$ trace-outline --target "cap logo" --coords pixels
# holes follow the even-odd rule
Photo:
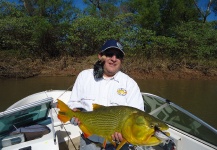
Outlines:
[[[122,45],[118,42],[117,41],[117,45],[120,50],[124,49],[123,48]]]
[[[128,93],[127,92],[125,89],[121,88],[120,87],[117,91],[118,94],[124,96]]]

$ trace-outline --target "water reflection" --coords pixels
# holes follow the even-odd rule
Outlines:
[[[172,101],[173,102],[199,117],[200,118],[210,124],[216,128],[217,128],[217,120],[215,119],[217,114],[216,108],[217,104],[217,81],[202,81],[194,80],[196,81],[188,80],[136,80],[139,85],[141,89],[141,91],[152,93],[160,96]]]
[[[52,89],[55,90],[66,90],[71,87],[74,83],[75,77],[34,77],[36,78],[22,79],[10,79],[0,80],[1,101],[3,104],[0,105],[0,111],[2,111],[9,107],[11,105],[18,100],[23,98],[34,93]]]
[[[210,124],[217,129],[217,122],[216,118],[217,110],[216,112],[217,100],[217,81],[202,81],[194,80],[196,81],[188,80],[136,80],[142,92],[147,92],[155,94],[168,99],[186,109],[200,118]],[[0,110],[1,112],[18,100],[23,98],[29,95],[34,93],[52,89],[55,90],[67,90],[68,88],[71,90],[70,86],[74,84],[75,77],[34,77],[36,78],[22,79],[8,79],[0,80],[1,101]]]

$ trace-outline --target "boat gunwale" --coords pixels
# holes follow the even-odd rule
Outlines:
[[[217,130],[215,128],[208,124],[204,121],[194,115],[188,111],[179,106],[167,99],[161,97],[154,94],[142,92],[141,91],[142,95],[149,96],[154,97],[152,98],[157,98],[157,99],[162,101],[172,106],[183,113],[195,120],[209,129],[214,133],[217,135]],[[195,136],[195,135],[190,134],[183,130],[179,128],[164,121],[164,122],[168,124],[170,128],[174,129],[173,130],[178,132],[193,139],[202,143],[212,148],[217,149],[217,145],[213,145],[215,144],[208,142],[210,141],[205,141],[205,140]],[[157,109],[159,108],[157,108],[151,111],[152,112]],[[164,108],[163,106],[162,110]],[[159,109],[158,111],[160,111]]]
[[[160,100],[161,100],[166,103],[167,103],[180,111],[196,120],[197,121],[207,127],[211,130],[216,134],[217,134],[217,129],[216,129],[201,119],[197,117],[188,111],[177,105],[171,101],[167,99],[161,97],[150,93],[147,93],[141,92],[142,94],[147,95],[153,96],[159,99]]]

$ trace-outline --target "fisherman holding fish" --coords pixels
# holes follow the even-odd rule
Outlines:
[[[103,45],[98,55],[99,60],[95,64],[93,69],[88,69],[81,72],[76,79],[68,105],[73,111],[93,111],[92,103],[97,104],[105,106],[120,106],[118,105],[130,106],[144,111],[144,106],[143,99],[138,86],[136,82],[130,77],[121,71],[121,67],[125,53],[124,53],[122,45],[117,41],[112,39],[113,40],[107,40]],[[96,143],[103,143],[103,138],[94,135],[84,139],[84,136],[81,136],[80,146],[80,150],[101,150],[101,147],[97,146]],[[111,135],[112,139],[118,143],[123,140],[121,133],[116,132]],[[71,121],[72,124],[78,124],[81,122],[76,118],[72,118]],[[106,150],[115,149],[114,146],[108,143],[105,148]],[[123,150],[128,149],[127,143],[120,149]]]

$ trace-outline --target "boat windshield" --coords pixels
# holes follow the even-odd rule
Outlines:
[[[196,137],[214,145],[217,146],[217,130],[207,124],[203,121],[198,118],[197,117],[178,106],[173,103],[172,103],[167,100],[155,95],[146,93],[142,93],[144,101],[145,108],[147,113],[149,113],[155,117],[167,123],[168,124],[188,133]]]
[[[50,109],[50,105],[53,100],[52,98],[45,98],[47,99],[40,100],[36,102],[30,103],[16,108],[10,109],[0,113],[0,137],[2,137],[16,129],[16,128],[23,127],[27,126],[42,120],[45,119],[46,119]]]

